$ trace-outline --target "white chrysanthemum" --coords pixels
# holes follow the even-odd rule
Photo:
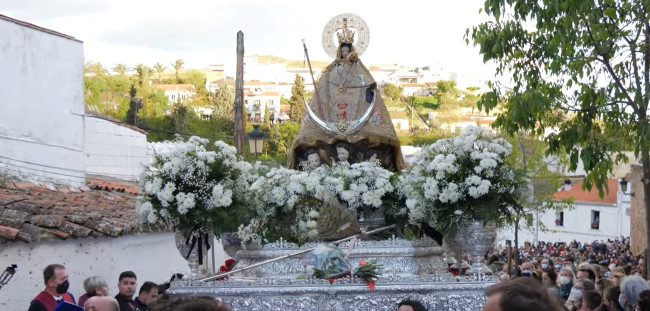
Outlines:
[[[311,218],[316,219],[320,217],[320,213],[319,212],[315,210],[311,210],[308,215]]]
[[[318,225],[316,221],[311,220],[306,222],[306,226],[308,229],[312,229],[317,228]]]
[[[232,191],[229,189],[225,189],[223,185],[222,184],[218,184],[213,187],[212,192],[212,201],[216,207],[225,207],[229,206],[232,202]]]

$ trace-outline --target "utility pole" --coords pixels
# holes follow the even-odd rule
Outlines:
[[[238,154],[242,154],[244,145],[244,131],[243,94],[243,90],[244,82],[243,77],[244,39],[244,35],[242,31],[237,32],[237,62],[236,73],[235,90],[236,88],[234,109],[235,117],[235,131],[234,135],[235,141],[235,146]]]

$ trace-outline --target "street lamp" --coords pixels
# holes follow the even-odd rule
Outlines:
[[[249,144],[250,152],[256,155],[263,153],[264,139],[267,134],[263,131],[259,129],[259,125],[253,125],[254,129],[250,132],[247,135],[249,142]]]
[[[0,274],[0,289],[5,285],[6,285],[16,272],[17,266],[16,264],[11,264],[13,265],[8,266],[2,274]]]
[[[627,192],[628,188],[628,182],[625,178],[621,178],[621,179],[619,182],[621,192],[625,195],[630,195],[628,196],[634,197],[634,193],[632,192]]]

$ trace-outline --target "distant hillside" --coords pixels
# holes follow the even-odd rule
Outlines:
[[[261,64],[286,64],[290,68],[304,68],[309,67],[304,60],[290,60],[275,56],[271,55],[257,55],[257,62]],[[311,60],[312,67],[317,68],[323,68],[327,66],[331,62],[327,61]]]

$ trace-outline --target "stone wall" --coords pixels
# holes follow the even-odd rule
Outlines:
[[[647,230],[646,225],[646,216],[643,190],[641,186],[641,180],[643,172],[641,165],[636,165],[631,165],[629,180],[631,187],[628,187],[628,192],[634,193],[634,197],[631,198],[631,208],[630,212],[631,226],[631,251],[635,254],[643,251],[646,247],[647,243],[646,234]]]

